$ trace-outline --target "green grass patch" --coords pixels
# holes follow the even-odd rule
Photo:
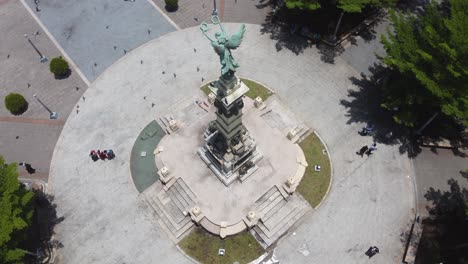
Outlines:
[[[245,95],[253,100],[258,96],[259,96],[265,101],[273,94],[271,91],[262,85],[256,82],[241,78],[242,81],[248,86],[250,90]],[[211,91],[208,86],[209,86],[209,83],[204,85],[200,89],[207,95],[211,93]]]
[[[298,187],[297,190],[314,208],[319,204],[324,197],[328,189],[331,178],[331,165],[327,153],[322,151],[326,148],[325,147],[315,133],[312,133],[299,144],[303,151],[308,165],[305,174]],[[319,172],[314,171],[314,165],[321,165],[321,171]]]
[[[243,232],[234,236],[228,237],[224,239],[210,234],[201,228],[196,228],[187,236],[181,241],[179,243],[180,248],[191,257],[202,263],[211,264],[211,263],[222,264],[231,264],[236,261],[240,263],[248,263],[261,256],[264,252],[263,248],[262,248],[251,234],[247,232]],[[218,256],[218,249],[223,248],[226,250],[224,256]]]
[[[242,79],[241,77],[241,79],[249,88],[250,89],[246,94],[249,98],[254,99],[258,96],[259,96],[265,101],[273,94],[271,91],[262,85],[253,81],[248,80],[246,79]]]
[[[209,83],[208,83],[204,85],[200,88],[207,96],[211,93],[211,90],[209,88]]]

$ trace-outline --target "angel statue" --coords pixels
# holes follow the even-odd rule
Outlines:
[[[229,79],[234,73],[239,66],[239,65],[234,59],[232,55],[231,50],[235,49],[239,47],[242,41],[245,30],[245,26],[246,25],[242,24],[239,29],[236,33],[229,37],[225,31],[222,25],[218,16],[215,13],[211,18],[211,20],[214,25],[218,24],[220,26],[221,32],[216,32],[213,39],[205,33],[209,30],[207,22],[203,22],[200,26],[202,33],[210,40],[215,52],[219,55],[221,64],[222,65],[221,74]]]

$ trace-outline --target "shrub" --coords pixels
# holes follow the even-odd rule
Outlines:
[[[24,113],[27,110],[28,104],[24,97],[22,95],[15,93],[11,93],[6,96],[4,101],[5,105],[5,106],[12,114],[17,115]]]
[[[52,73],[57,76],[62,76],[67,74],[69,70],[69,66],[66,60],[64,60],[61,56],[52,59],[49,66]]]
[[[178,5],[178,0],[165,0],[165,3],[167,7],[168,8],[172,10],[173,10],[177,9]]]

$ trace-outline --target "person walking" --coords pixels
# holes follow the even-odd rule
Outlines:
[[[375,246],[372,246],[365,252],[365,256],[366,255],[370,258],[377,254],[378,253],[380,253],[379,248]]]
[[[29,174],[32,174],[36,172],[37,171],[33,168],[32,167],[30,164],[22,162],[21,163],[20,161],[19,166],[23,166]]]
[[[369,147],[366,153],[368,157],[369,156],[376,150],[377,150],[377,148],[376,143],[374,143],[370,146]]]
[[[363,156],[366,152],[367,150],[368,152],[369,147],[366,145],[365,145],[357,152],[356,153],[356,154],[361,156],[362,158]]]

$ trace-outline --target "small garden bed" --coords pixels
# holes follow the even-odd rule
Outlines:
[[[263,254],[264,250],[251,234],[247,232],[243,232],[234,236],[228,237],[224,239],[210,234],[201,228],[196,228],[186,237],[179,243],[180,248],[187,254],[196,260],[202,263],[231,264],[235,262],[244,263],[248,263],[254,260]],[[221,248],[225,249],[225,256],[218,256],[218,250]]]
[[[315,208],[320,203],[325,196],[331,182],[331,166],[329,158],[324,146],[321,141],[314,132],[299,143],[299,144],[303,151],[308,165],[305,174],[296,190]],[[320,165],[321,169],[318,172],[314,170],[314,165]]]
[[[250,90],[245,95],[253,100],[258,96],[260,96],[265,102],[272,94],[273,96],[273,92],[262,85],[254,81],[249,80],[241,78],[241,81],[248,86]],[[208,86],[209,86],[209,83],[208,83],[201,87],[201,90],[207,95],[212,92],[211,91]]]

